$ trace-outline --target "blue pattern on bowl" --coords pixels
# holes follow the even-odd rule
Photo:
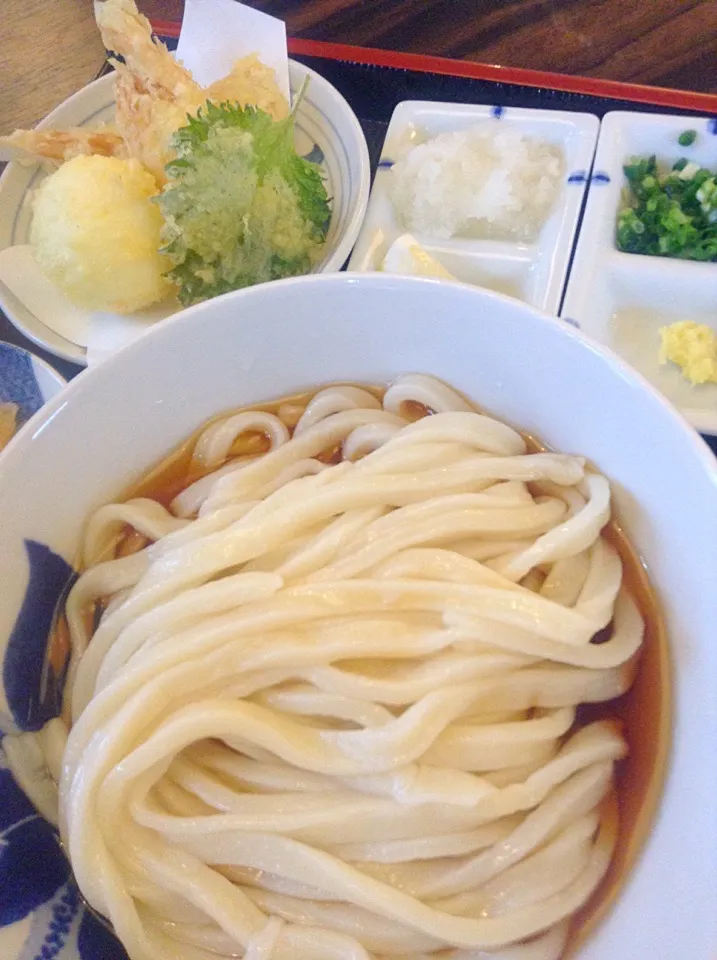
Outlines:
[[[98,918],[92,911],[86,907],[79,929],[77,939],[77,947],[81,960],[128,960],[127,954],[119,941],[106,923]]]
[[[323,164],[325,159],[324,153],[319,146],[315,142],[310,152],[304,155],[303,158],[307,161],[319,165]]]
[[[127,960],[127,955],[109,927],[82,902],[56,829],[40,815],[13,777],[0,742],[0,929],[28,923],[20,953],[2,954],[2,960],[112,960]],[[28,539],[25,544],[29,568],[24,599],[10,637],[3,664],[3,682],[12,717],[5,720],[5,727],[13,725],[23,731],[36,731],[60,710],[67,651],[57,641],[56,631],[58,612],[77,575],[73,567],[45,545]]]
[[[69,864],[59,844],[56,832],[37,812],[31,802],[14,780],[5,763],[4,754],[0,754],[0,795],[2,799],[0,806],[0,926],[4,927],[19,921],[51,899],[56,892],[70,877]]]
[[[127,954],[107,925],[84,904],[61,846],[57,831],[38,814],[7,768],[5,756],[0,743],[0,905],[0,930],[22,923],[28,927],[20,953],[2,954],[3,960],[79,960],[127,960]]]
[[[18,728],[25,731],[39,730],[49,719],[58,715],[61,708],[61,697],[65,674],[65,657],[52,649],[48,642],[53,635],[59,610],[68,591],[76,578],[76,572],[67,562],[44,545],[31,540],[25,540],[29,570],[29,576],[24,599],[10,636],[3,663],[3,684],[13,720]]]

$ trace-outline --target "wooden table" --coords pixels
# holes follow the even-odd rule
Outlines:
[[[285,19],[290,34],[309,38],[456,57],[487,62],[717,93],[717,0],[252,0],[252,5]],[[33,124],[68,95],[92,79],[102,65],[103,51],[94,25],[91,0],[2,0],[2,27],[0,45],[0,133]],[[174,22],[181,21],[183,0],[140,0],[139,6],[148,16]]]

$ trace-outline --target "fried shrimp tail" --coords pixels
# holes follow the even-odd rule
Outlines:
[[[76,156],[93,154],[136,160],[152,173],[160,187],[166,183],[165,165],[174,158],[173,136],[206,101],[239,103],[242,107],[250,104],[280,120],[288,116],[289,106],[278,85],[274,71],[262,63],[255,54],[237,61],[229,74],[205,90],[163,44],[153,37],[149,20],[139,13],[134,0],[95,0],[94,7],[96,21],[105,47],[122,60],[110,59],[115,68],[115,126],[89,130],[84,129],[17,131],[9,137],[0,138],[0,158],[21,160],[43,158],[59,164]]]
[[[121,134],[112,127],[109,126],[97,129],[73,128],[66,130],[17,130],[9,136],[0,137],[0,156],[24,162],[33,162],[39,158],[61,163],[76,156],[96,154],[104,156],[124,158],[128,155],[125,142]]]
[[[190,72],[177,61],[162,43],[153,39],[149,21],[139,13],[133,0],[105,0],[95,3],[95,16],[105,46],[122,57],[125,63],[113,61],[116,71],[116,124],[126,144],[128,155],[142,163],[155,177],[160,185],[165,182],[164,166],[173,157],[169,142],[177,129],[186,123],[187,115],[195,113],[204,98],[203,90],[194,80]]]
[[[95,17],[105,47],[122,57],[128,69],[141,84],[145,91],[153,97],[164,99],[201,99],[201,89],[188,70],[177,61],[163,44],[152,37],[151,26],[147,18],[140,14],[133,0],[96,0],[94,5]]]

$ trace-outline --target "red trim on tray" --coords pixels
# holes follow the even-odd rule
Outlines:
[[[709,114],[717,114],[717,94],[694,92],[579,76],[460,60],[437,56],[393,51],[299,38],[288,38],[288,48],[290,54],[316,57],[391,68],[557,90],[597,97],[630,101]],[[158,35],[176,38],[179,34],[180,23],[170,21],[152,20],[153,28]]]
[[[181,22],[173,21],[167,21],[159,19],[151,18],[150,21],[153,31],[157,36],[175,39],[179,37],[181,26]]]

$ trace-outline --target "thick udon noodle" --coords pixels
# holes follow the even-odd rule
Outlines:
[[[71,722],[60,779],[61,830],[80,888],[91,905],[110,919],[132,960],[216,960],[217,955],[262,960],[363,960],[367,957],[544,960],[561,956],[570,916],[587,901],[607,870],[617,833],[611,791],[615,764],[626,750],[616,722],[575,723],[578,705],[610,700],[629,688],[643,631],[642,617],[622,581],[621,559],[601,533],[610,516],[610,485],[575,456],[530,451],[515,429],[474,411],[454,390],[416,374],[396,381],[382,397],[356,387],[333,386],[314,395],[292,431],[298,412],[287,405],[278,412],[245,411],[211,422],[197,438],[190,469],[197,479],[165,506],[145,497],[101,507],[89,521],[82,552],[85,569],[66,602],[72,645],[67,714]],[[269,437],[269,452],[232,458],[236,439],[260,433]],[[403,417],[409,400],[434,413],[413,423]]]

